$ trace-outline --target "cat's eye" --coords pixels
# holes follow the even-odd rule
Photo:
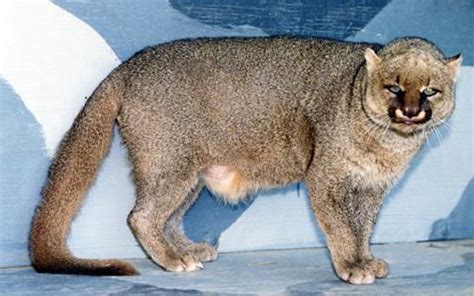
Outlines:
[[[392,94],[399,95],[402,91],[402,89],[397,85],[389,85],[391,86],[387,86],[387,88]]]
[[[432,88],[425,88],[422,92],[425,96],[430,97],[428,96],[432,96],[438,93],[438,91]]]

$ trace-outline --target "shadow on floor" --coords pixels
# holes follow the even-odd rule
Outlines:
[[[474,178],[469,182],[464,191],[461,198],[456,206],[447,218],[438,220],[433,223],[431,232],[428,240],[438,240],[457,239],[469,237],[474,237]]]

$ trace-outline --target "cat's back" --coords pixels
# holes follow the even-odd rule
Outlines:
[[[342,83],[340,77],[347,78],[346,72],[354,72],[357,65],[363,63],[363,51],[368,45],[323,39],[285,36],[266,37],[204,38],[181,40],[146,48],[121,65],[119,70],[127,80],[127,91],[132,100],[141,99],[174,103],[173,98],[183,104],[185,100],[189,101],[191,97],[199,96],[201,100],[220,101],[228,102],[237,100],[251,105],[255,100],[254,95],[258,94],[267,99],[296,98],[302,97],[314,89],[324,89],[335,83]]]
[[[341,104],[340,98],[334,100],[333,90],[348,90],[350,82],[359,64],[363,63],[363,51],[366,45],[322,39],[282,36],[278,37],[203,38],[199,39],[177,41],[144,49],[122,65],[120,70],[124,72],[127,81],[122,111],[135,114],[137,119],[150,118],[154,121],[161,120],[167,128],[182,129],[176,122],[186,122],[187,126],[196,131],[203,130],[209,133],[218,128],[215,135],[223,131],[226,135],[233,134],[240,139],[251,130],[257,138],[269,136],[273,131],[289,126],[291,121],[305,117],[301,110],[301,100],[314,100],[320,113],[326,113],[326,108],[336,108],[335,104]]]
[[[319,66],[332,65],[334,67],[318,68],[322,71],[332,72],[337,71],[335,61],[347,62],[352,60],[359,55],[357,51],[366,48],[368,44],[355,43],[326,39],[291,36],[273,36],[269,37],[232,37],[187,39],[179,40],[146,48],[136,54],[125,63],[124,70],[134,74],[140,73],[143,79],[147,74],[158,74],[153,70],[169,70],[160,73],[159,77],[164,77],[168,74],[180,75],[197,75],[201,77],[208,73],[226,71],[239,77],[258,72],[263,72],[267,69],[280,70],[280,74],[287,74],[307,69],[312,66]],[[286,78],[291,80],[291,76]]]

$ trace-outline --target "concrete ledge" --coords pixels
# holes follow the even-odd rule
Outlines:
[[[142,275],[134,277],[102,277],[40,274],[34,272],[31,267],[0,269],[0,294],[5,295],[46,295],[58,295],[69,294],[86,295],[90,294],[111,295],[133,294],[162,295],[239,294],[327,295],[340,294],[352,295],[356,294],[369,295],[377,294],[412,295],[474,295],[474,240],[377,245],[373,247],[374,254],[385,259],[390,263],[392,272],[389,278],[376,281],[375,285],[355,286],[344,283],[337,279],[330,264],[327,250],[323,248],[250,252],[221,254],[216,262],[207,264],[202,271],[183,274],[176,274],[164,272],[150,261],[143,259],[131,261],[140,271]]]

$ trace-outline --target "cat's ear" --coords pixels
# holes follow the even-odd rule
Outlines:
[[[460,53],[452,57],[446,59],[447,61],[446,65],[451,76],[454,81],[456,80],[459,72],[459,69],[463,59],[462,55]]]
[[[376,69],[377,67],[381,62],[381,58],[370,48],[366,48],[365,51],[364,57],[365,57],[367,69],[369,73]]]

